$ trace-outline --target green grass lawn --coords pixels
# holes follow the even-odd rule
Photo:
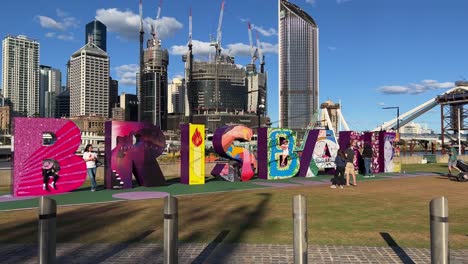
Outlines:
[[[328,185],[264,189],[251,189],[245,191],[179,196],[179,237],[182,242],[210,242],[221,233],[228,233],[223,242],[292,244],[292,223],[291,201],[294,194],[304,194],[307,198],[309,244],[387,246],[380,233],[388,233],[401,247],[430,247],[428,208],[429,201],[434,197],[445,196],[449,202],[450,234],[450,244],[453,249],[468,248],[468,204],[466,198],[468,184],[450,181],[443,177],[432,176],[401,179],[393,179],[359,182],[357,187],[350,187],[343,189],[330,189]],[[59,207],[57,222],[57,238],[59,243],[161,243],[163,234],[163,199],[148,200],[67,207]],[[0,243],[37,243],[37,210],[0,212]]]
[[[205,185],[189,186],[179,184],[178,178],[171,177],[167,177],[168,182],[175,183],[167,186],[157,187],[137,187],[133,189],[121,190],[108,190],[91,193],[89,191],[90,184],[88,180],[79,189],[72,192],[54,196],[58,205],[81,204],[97,202],[107,202],[121,200],[112,197],[113,194],[132,191],[153,191],[166,192],[175,195],[182,195],[198,193],[204,193],[262,188],[266,188],[264,186],[256,185],[255,182],[263,182],[267,180],[255,179],[248,182],[237,182],[233,183],[221,181],[212,181],[213,177],[209,176]],[[442,164],[417,164],[415,165],[403,165],[402,170],[408,173],[415,172],[442,172],[446,171],[446,165]],[[27,208],[37,207],[37,199],[24,200],[0,203],[0,210],[5,210]],[[308,181],[327,181],[333,176],[327,175],[319,175],[321,176],[304,179]],[[361,174],[356,176],[358,181],[378,180],[389,174],[379,174],[374,178],[363,178]],[[270,181],[267,182],[298,184],[295,180],[299,179],[296,177],[292,178]],[[10,193],[9,188],[5,186],[0,187],[0,195]],[[98,184],[102,185],[104,181],[98,179]]]
[[[402,164],[402,171],[411,172],[430,172],[447,174],[448,172],[448,165],[445,163],[431,163],[429,164]]]

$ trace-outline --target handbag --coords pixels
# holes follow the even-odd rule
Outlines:
[[[102,166],[103,164],[101,161],[97,160],[96,159],[95,165],[96,163],[96,167]]]

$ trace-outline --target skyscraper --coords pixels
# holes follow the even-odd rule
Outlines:
[[[280,127],[285,127],[295,130],[299,130],[307,128],[314,122],[314,118],[318,111],[319,94],[318,43],[318,28],[316,23],[310,15],[296,5],[284,0],[279,0],[279,109]]]
[[[55,111],[55,117],[58,118],[69,117],[70,115],[70,91],[68,90],[64,90],[56,96]]]
[[[108,118],[109,112],[109,58],[107,53],[91,42],[90,42],[71,55],[70,62],[70,117],[95,115]]]
[[[116,107],[119,103],[118,86],[118,81],[113,79],[110,76],[109,78],[109,117],[112,117],[112,108]]]
[[[39,102],[39,113],[41,117],[55,117],[55,97],[60,93],[61,89],[61,74],[60,70],[49,67],[51,66],[40,65],[40,69]]]
[[[153,31],[153,38],[148,40],[147,44],[147,48],[144,52],[142,83],[141,89],[138,89],[141,102],[141,112],[140,121],[149,122],[160,127],[163,131],[167,129],[167,100],[168,84],[167,67],[169,63],[169,55],[167,49],[163,49],[159,40],[155,38],[155,35]]]
[[[39,41],[30,39],[25,36],[12,36],[8,35],[3,41],[2,84],[4,96],[11,101],[13,108],[13,116],[18,115],[33,116],[39,114]]]
[[[138,119],[138,99],[136,95],[132,94],[126,94],[124,91],[119,97],[120,104],[120,108],[124,109],[124,120],[127,121],[137,121]]]
[[[107,29],[105,25],[101,22],[97,20],[96,20],[89,22],[86,26],[85,44],[86,43],[88,43],[90,37],[92,38],[92,42],[102,50],[106,52],[107,52]]]
[[[185,85],[185,79],[179,78],[173,78],[172,83],[168,85],[168,113],[179,114],[185,114],[185,104],[186,100],[185,99],[186,95],[185,94],[186,90]]]

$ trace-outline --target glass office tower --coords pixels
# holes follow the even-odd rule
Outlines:
[[[101,22],[97,20],[94,20],[86,25],[85,45],[89,42],[89,37],[91,36],[93,40],[93,43],[101,49],[107,52],[107,29],[105,25]]]
[[[302,130],[313,126],[316,120],[314,120],[318,110],[319,104],[318,49],[318,28],[316,23],[311,16],[296,5],[284,0],[279,0],[279,109],[280,127],[289,128],[295,130]]]

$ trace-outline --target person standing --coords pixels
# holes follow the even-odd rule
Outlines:
[[[364,177],[368,178],[370,177],[374,177],[372,173],[371,166],[372,162],[373,152],[371,145],[368,143],[367,142],[364,146],[364,148],[362,154],[364,161],[364,165],[365,169],[364,173]]]
[[[91,183],[91,191],[93,192],[95,191],[97,186],[95,178],[96,178],[96,167],[97,155],[94,151],[93,153],[93,148],[92,144],[88,144],[85,148],[83,155],[83,159],[86,161],[87,173]]]
[[[351,174],[353,177],[353,186],[357,186],[356,179],[356,175],[355,171],[354,162],[355,155],[354,150],[355,142],[352,141],[348,146],[345,152],[346,162],[345,172],[346,176],[346,186],[350,186],[349,178]]]
[[[287,163],[287,159],[289,155],[289,143],[287,139],[283,140],[280,146],[280,147],[282,150],[281,160],[280,163],[280,167],[285,167]]]
[[[343,189],[344,182],[344,178],[346,163],[345,155],[344,151],[340,149],[335,159],[336,170],[335,171],[334,178],[332,179],[332,183],[331,188],[335,188],[338,186]]]
[[[457,152],[452,142],[450,145],[450,148],[448,154],[449,155],[448,162],[448,167],[449,175],[450,177],[452,175],[451,170],[452,172],[452,168],[454,168],[460,172],[462,171],[456,167],[457,163]]]

